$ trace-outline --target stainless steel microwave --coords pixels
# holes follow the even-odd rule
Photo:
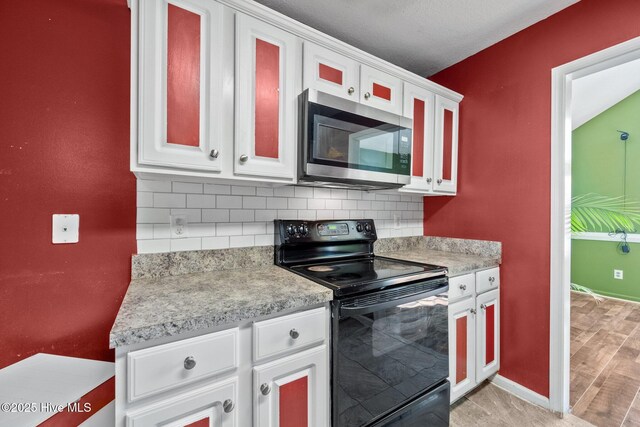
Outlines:
[[[340,188],[341,187],[359,188],[368,190],[397,188],[410,183],[411,147],[411,120],[407,118],[308,88],[299,96],[300,116],[300,155],[298,171],[298,180],[300,184]]]

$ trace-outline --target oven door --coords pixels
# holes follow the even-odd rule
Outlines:
[[[357,297],[334,301],[332,331],[332,409],[333,425],[338,427],[359,427],[386,416],[393,412],[402,414],[402,407],[448,377],[448,321],[447,278],[442,278],[376,292]],[[447,399],[445,412],[449,404]]]
[[[315,103],[305,97],[310,91],[303,93],[303,105],[301,117],[303,133],[302,162],[304,167],[302,179],[311,178],[315,180],[334,179],[375,182],[393,184],[407,184],[410,178],[411,137],[410,120],[323,93],[313,92]]]

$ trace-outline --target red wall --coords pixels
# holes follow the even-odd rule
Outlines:
[[[130,279],[130,258],[135,249],[135,179],[129,171],[129,93],[130,13],[124,0],[30,0],[0,2],[0,247],[0,368],[39,352],[112,360],[114,355],[108,349],[108,334]],[[80,215],[80,240],[79,244],[55,245],[51,243],[51,217],[52,213],[76,213]]]
[[[503,241],[501,328],[501,374],[540,394],[548,396],[549,378],[550,162],[551,69],[568,62],[640,35],[640,2],[636,0],[583,0],[575,5],[437,74],[432,79],[463,94],[460,112],[459,179],[458,195],[453,198],[425,198],[425,233],[430,235]]]

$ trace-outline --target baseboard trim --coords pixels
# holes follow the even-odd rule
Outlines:
[[[490,381],[495,385],[520,398],[546,409],[550,409],[550,402],[548,398],[537,393],[513,381],[498,374],[496,374]]]

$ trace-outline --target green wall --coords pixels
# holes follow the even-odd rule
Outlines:
[[[625,143],[627,152],[626,161],[626,195],[631,199],[640,200],[640,90],[573,131],[572,195],[595,193],[611,196],[624,196],[625,158]],[[603,295],[612,296],[636,301],[640,301],[640,244],[630,244],[631,252],[625,256],[617,251],[617,242],[574,240],[572,242],[572,259],[571,278],[572,282],[588,287]],[[613,269],[623,269],[624,280],[613,279]],[[629,132],[630,136],[626,143],[621,141],[617,129]]]

